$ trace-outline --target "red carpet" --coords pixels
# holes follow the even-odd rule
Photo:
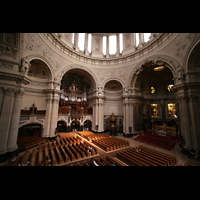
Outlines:
[[[176,144],[177,143],[179,142],[179,139],[175,137],[171,136],[167,137],[161,136],[154,134],[152,136],[152,133],[146,133],[148,134],[140,135],[136,138],[134,140],[148,144],[158,147],[169,150],[172,150]]]

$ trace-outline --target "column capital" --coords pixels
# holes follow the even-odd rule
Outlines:
[[[23,88],[20,89],[16,89],[15,94],[17,98],[22,98],[25,92],[24,88],[22,89]]]
[[[14,88],[4,88],[4,94],[7,96],[13,96],[14,97],[16,89]]]

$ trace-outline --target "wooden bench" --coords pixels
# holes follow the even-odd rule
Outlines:
[[[36,153],[37,153],[35,149],[33,149],[32,152],[30,160],[29,166],[34,166],[35,164],[36,157]]]
[[[52,166],[56,166],[56,162],[57,164],[54,152],[51,144],[49,140],[48,141],[49,147],[51,155],[51,164]]]
[[[111,157],[107,155],[105,155],[106,162],[107,160],[111,165],[115,164],[113,165],[120,166],[125,166],[119,162]]]
[[[29,149],[30,148],[38,145],[42,143],[45,143],[46,142],[46,138],[41,138],[41,139],[31,142],[25,145],[25,149]]]
[[[76,158],[75,157],[66,144],[64,147],[65,150],[66,148],[66,152],[71,161],[75,161]]]
[[[69,158],[63,147],[62,148],[61,144],[59,144],[59,148],[60,148],[63,155],[66,163],[70,162],[69,161]]]
[[[39,146],[38,157],[37,166],[40,166],[42,163],[42,145],[40,143]]]
[[[144,151],[149,152],[155,155],[155,154],[161,158],[168,160],[169,160],[170,165],[176,165],[177,163],[177,158],[174,156],[169,155],[165,153],[160,152],[149,148],[141,145],[139,145],[139,149],[140,148]]]
[[[58,162],[59,164],[63,164],[64,161],[63,160],[62,155],[61,157],[60,152],[55,142],[53,141],[54,148],[57,154],[58,158]]]

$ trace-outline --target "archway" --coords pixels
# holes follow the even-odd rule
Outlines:
[[[178,121],[177,104],[175,100],[175,91],[173,91],[174,81],[174,76],[172,72],[171,68],[168,67],[168,63],[161,61],[155,61],[157,62],[150,61],[146,61],[141,67],[135,75],[133,76],[131,86],[134,87],[136,97],[133,106],[133,114],[134,118],[133,122],[134,126],[134,132],[141,131],[147,131],[153,129],[152,124],[162,125],[165,124],[168,126],[175,126]],[[172,125],[172,121],[174,122]]]
[[[20,127],[18,131],[18,136],[17,141],[18,149],[21,150],[25,148],[25,145],[31,142],[41,139],[41,137],[43,129],[42,125],[38,123],[30,123],[32,124],[28,124]]]
[[[73,122],[72,120],[71,127],[71,131],[72,131],[76,129],[78,131],[80,131],[80,122],[78,120],[74,120]]]
[[[67,131],[66,122],[61,120],[57,122],[57,133],[63,132],[67,132],[66,129]]]
[[[88,120],[84,121],[84,129],[89,130],[87,131],[91,131],[92,124],[91,120]]]
[[[104,105],[104,129],[107,133],[109,130],[109,116],[113,113],[116,115],[117,119],[117,125],[116,123],[117,131],[119,132],[123,132],[123,101],[122,97],[123,93],[123,87],[121,83],[119,81],[115,80],[110,80],[105,84],[104,91],[105,98]]]

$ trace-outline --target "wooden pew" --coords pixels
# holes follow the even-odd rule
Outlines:
[[[40,143],[39,146],[38,157],[37,166],[40,166],[42,162],[42,145]]]
[[[69,158],[65,151],[61,145],[62,144],[59,144],[59,148],[60,148],[63,155],[66,163],[70,162],[69,161]]]
[[[51,144],[49,140],[48,141],[49,147],[51,155],[51,164],[52,166],[56,166],[56,162],[57,164],[54,152]]]
[[[29,150],[26,150],[22,158],[20,165],[22,165],[25,160],[27,160],[27,162],[30,154]]]
[[[34,166],[35,165],[36,153],[37,153],[35,149],[33,149],[32,152],[30,160],[29,166]]]
[[[64,146],[66,150],[66,152],[68,156],[71,160],[71,161],[75,161],[76,158],[75,157],[68,147],[67,145]]]
[[[61,156],[58,148],[55,142],[53,141],[54,148],[58,157],[58,162],[59,164],[63,164],[64,161],[63,160],[62,156]]]
[[[113,164],[117,166],[125,166],[119,162],[111,157],[107,155],[105,155],[105,157],[106,161],[107,161],[112,165]]]
[[[100,161],[107,166],[112,166],[112,164],[111,164],[107,161],[105,159],[104,160],[102,156],[100,156]]]

